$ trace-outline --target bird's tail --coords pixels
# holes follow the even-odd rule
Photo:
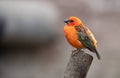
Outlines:
[[[96,55],[99,60],[101,59],[101,57],[97,50],[95,48],[95,51]]]

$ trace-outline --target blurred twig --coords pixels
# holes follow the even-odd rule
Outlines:
[[[87,73],[92,62],[93,58],[92,56],[84,52],[80,52],[73,55],[72,53],[70,59],[67,66],[64,74],[64,78],[86,78]]]

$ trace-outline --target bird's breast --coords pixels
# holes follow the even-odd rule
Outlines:
[[[77,32],[74,26],[65,26],[64,29],[64,33],[67,40],[73,47],[78,48],[84,48],[84,47],[80,41],[78,39]]]

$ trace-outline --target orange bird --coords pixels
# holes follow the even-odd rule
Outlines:
[[[80,19],[74,16],[72,16],[67,19],[63,21],[67,24],[66,25],[64,28],[64,33],[67,40],[74,48],[78,48],[76,49],[81,51],[81,49],[87,49],[95,53],[96,53],[98,59],[100,59],[101,58],[99,54],[96,49],[97,45],[97,42],[92,32],[84,25]]]

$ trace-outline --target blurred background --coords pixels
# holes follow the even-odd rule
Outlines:
[[[119,42],[120,38],[119,34],[120,32],[120,0],[32,0],[21,0],[23,1],[17,0],[1,0],[0,3],[0,78],[63,78],[64,71],[69,59],[71,52],[71,51],[75,49],[71,47],[66,40],[64,36],[63,30],[64,24],[63,20],[70,16],[76,16],[80,18],[85,24],[93,32],[95,36],[98,41],[98,49],[102,59],[100,62],[96,57],[95,54],[91,53],[93,55],[94,59],[91,66],[87,76],[87,78],[120,78],[120,50],[119,46],[120,46]],[[89,53],[88,49],[85,51]]]

